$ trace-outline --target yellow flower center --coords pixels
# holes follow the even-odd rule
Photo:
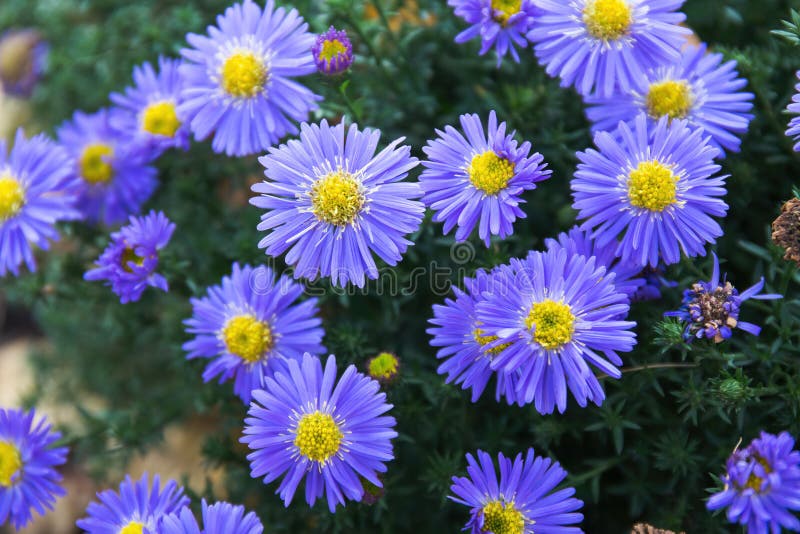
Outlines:
[[[250,52],[239,52],[230,56],[223,65],[221,75],[223,89],[230,95],[237,98],[248,98],[253,97],[263,91],[268,78],[268,70],[264,62],[254,54]]]
[[[500,14],[494,16],[494,19],[502,25],[506,25],[509,19],[514,15],[519,12],[521,8],[522,0],[491,0],[491,9],[496,12],[500,12]]]
[[[632,12],[627,0],[588,0],[583,11],[583,20],[590,35],[601,40],[616,40],[627,34],[633,21]]]
[[[138,266],[143,266],[144,258],[136,254],[134,250],[130,247],[126,247],[123,251],[120,259],[120,263],[124,270],[128,272],[133,272],[129,265],[129,262],[132,262]]]
[[[675,81],[669,80],[662,82],[651,84],[646,98],[646,106],[648,113],[652,118],[657,119],[665,115],[672,119],[678,118],[680,119],[684,118],[688,115],[693,103],[689,84],[684,80]]]
[[[0,441],[0,487],[10,487],[12,484],[12,479],[17,472],[22,468],[22,462],[20,454],[17,448],[11,443],[4,441]]]
[[[167,137],[174,137],[176,131],[180,128],[181,124],[177,116],[175,103],[167,101],[152,103],[146,107],[142,116],[142,127],[146,132]]]
[[[93,143],[85,147],[79,161],[81,173],[84,180],[92,184],[105,183],[109,182],[112,178],[114,173],[111,161],[115,150],[109,145],[102,143]]]
[[[253,363],[261,360],[272,347],[274,342],[272,331],[268,323],[260,321],[251,315],[239,315],[228,320],[222,331],[222,336],[228,351],[248,363]]]
[[[468,168],[468,173],[471,184],[476,188],[488,195],[495,195],[507,186],[509,181],[514,177],[515,165],[508,160],[497,155],[491,149],[481,154],[475,155],[472,159]]]
[[[499,339],[498,336],[490,335],[486,335],[482,329],[477,326],[473,331],[473,340],[483,346],[484,346]],[[497,355],[513,343],[505,343],[488,350],[488,354],[492,356]]]
[[[122,528],[119,532],[119,534],[142,534],[144,526],[141,522],[132,521],[127,525]]]
[[[319,56],[322,59],[329,61],[341,54],[347,54],[347,47],[342,42],[337,39],[330,39],[323,42]]]
[[[534,303],[525,321],[526,327],[530,329],[535,327],[534,340],[545,349],[550,350],[559,348],[571,340],[574,330],[575,317],[572,313],[570,306],[564,303],[547,299],[540,302]]]
[[[19,182],[9,174],[0,174],[0,222],[1,222],[14,216],[21,211],[25,200],[24,190]]]
[[[397,357],[393,354],[384,351],[369,361],[368,370],[371,377],[377,379],[391,379],[396,375],[399,363]]]
[[[353,223],[363,206],[365,199],[360,182],[351,173],[341,170],[330,173],[318,179],[312,186],[310,196],[314,215],[320,220],[336,226],[344,226]]]
[[[743,490],[748,488],[753,489],[757,493],[761,493],[764,479],[753,472],[752,471],[745,484],[741,489]],[[764,458],[757,456],[755,458],[758,463],[762,466],[766,474],[769,474],[773,471],[771,467]]]
[[[484,507],[482,511],[484,519],[483,532],[490,532],[494,534],[524,534],[526,521],[524,516],[520,511],[516,509],[513,503],[504,503],[498,500],[488,502]]]
[[[298,423],[294,445],[298,447],[300,454],[313,461],[324,463],[339,451],[344,435],[331,415],[316,411],[302,417]]]
[[[676,197],[678,177],[673,172],[670,167],[661,163],[656,160],[640,162],[636,168],[629,173],[628,186],[628,195],[631,205],[647,209],[654,212],[660,212],[676,202]]]

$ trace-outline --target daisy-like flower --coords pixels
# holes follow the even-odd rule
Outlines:
[[[183,81],[179,74],[180,61],[159,57],[158,73],[149,62],[143,64],[134,68],[133,73],[134,87],[127,87],[124,94],[112,93],[109,97],[118,107],[111,117],[111,121],[117,129],[127,133],[137,141],[152,145],[157,152],[175,147],[187,150],[189,146],[189,129],[178,117],[177,108],[180,102],[180,94],[183,87]]]
[[[50,47],[39,31],[27,28],[9,30],[0,35],[0,87],[8,95],[24,98],[29,98],[45,70]]]
[[[181,53],[186,61],[180,68],[185,84],[177,115],[187,120],[196,139],[201,140],[213,135],[212,149],[237,157],[264,151],[288,133],[295,133],[297,129],[294,123],[307,120],[310,111],[317,108],[316,101],[321,98],[292,78],[315,72],[316,68],[311,51],[316,36],[307,31],[308,26],[295,9],[275,8],[273,0],[269,0],[263,10],[251,0],[247,0],[228,8],[217,20],[217,25],[208,27],[208,35],[189,34],[186,39],[192,48],[184,48]]]
[[[418,184],[402,181],[419,161],[410,154],[410,147],[400,145],[405,138],[396,139],[375,156],[381,131],[370,129],[360,131],[354,123],[346,131],[343,123],[331,127],[325,119],[318,125],[302,124],[299,139],[269,150],[269,154],[259,160],[265,168],[266,181],[253,185],[252,190],[261,195],[250,200],[251,204],[268,211],[262,217],[257,230],[270,231],[258,244],[269,255],[278,257],[288,250],[285,263],[294,266],[294,277],[314,280],[320,276],[329,277],[334,285],[342,286],[351,283],[363,288],[366,276],[376,280],[378,272],[373,253],[391,266],[396,265],[411,242],[404,236],[417,230],[423,217],[424,205],[416,199],[422,195]]]
[[[53,444],[61,438],[61,434],[51,430],[51,426],[44,418],[37,418],[34,411],[27,412],[10,409],[0,409],[0,527],[9,523],[18,531],[31,521],[33,509],[41,516],[53,508],[57,497],[61,497],[66,493],[59,484],[62,478],[55,468],[65,463],[68,452],[67,447],[54,447]]]
[[[446,126],[444,132],[436,130],[438,138],[431,141],[423,149],[429,160],[421,162],[425,168],[420,177],[420,185],[424,192],[423,202],[435,211],[434,221],[443,222],[445,235],[457,226],[455,237],[457,241],[465,241],[477,224],[480,237],[488,248],[492,234],[504,238],[513,233],[513,221],[527,216],[518,204],[524,203],[520,196],[527,190],[536,189],[536,183],[547,179],[551,174],[539,153],[530,154],[531,144],[526,141],[520,145],[514,140],[515,130],[506,135],[506,122],[498,124],[495,112],[490,111],[486,133],[478,115],[461,115],[460,122],[466,137],[450,125]]]
[[[80,179],[80,196],[77,205],[90,222],[103,222],[108,225],[116,224],[139,212],[142,204],[151,196],[157,186],[156,169],[148,164],[158,155],[153,148],[131,142],[130,137],[113,128],[110,121],[110,111],[105,109],[90,115],[77,111],[71,121],[58,128],[58,140],[74,160],[74,171]]]
[[[322,354],[325,350],[321,343],[324,333],[318,316],[317,299],[309,299],[294,305],[305,288],[285,276],[276,277],[272,269],[262,266],[255,268],[234,263],[232,275],[223,278],[221,285],[211,287],[203,298],[192,298],[193,317],[185,321],[187,332],[196,336],[182,346],[188,352],[187,359],[206,358],[210,360],[203,375],[205,383],[218,377],[220,383],[234,378],[234,392],[246,403],[250,403],[252,390],[260,388],[265,377],[272,374],[282,360],[302,358],[303,353]]]
[[[575,490],[571,487],[555,490],[568,474],[559,464],[548,458],[535,456],[534,450],[530,448],[524,458],[520,453],[513,459],[498,454],[499,480],[495,465],[488,453],[478,450],[476,459],[470,454],[466,454],[468,477],[453,477],[451,490],[454,495],[449,497],[453,501],[471,508],[470,519],[464,528],[472,534],[531,534],[535,533],[558,534],[579,534],[583,531],[576,525],[583,521],[583,515],[579,512],[584,502],[573,497]]]
[[[615,274],[614,283],[618,291],[623,293],[630,297],[634,295],[645,283],[645,279],[640,276],[642,270],[640,266],[622,261],[616,254],[617,242],[613,241],[601,246],[591,237],[590,233],[575,226],[566,233],[560,233],[556,239],[550,238],[545,239],[546,250],[557,250],[562,248],[567,250],[568,256],[579,254],[588,257],[595,257],[597,265],[605,267],[608,272]]]
[[[761,432],[760,437],[755,439],[744,449],[735,451],[727,461],[726,471],[721,478],[724,485],[723,490],[713,495],[706,504],[709,510],[725,508],[728,520],[732,523],[746,526],[748,534],[779,533],[782,528],[792,531],[800,531],[800,520],[791,512],[800,510],[800,452],[794,449],[795,441],[786,431],[777,435]]]
[[[782,298],[779,294],[759,294],[764,286],[764,278],[740,294],[736,288],[723,276],[721,280],[717,255],[713,253],[713,272],[709,282],[699,281],[684,291],[683,304],[680,310],[664,313],[665,316],[677,317],[686,322],[685,337],[689,342],[693,338],[707,338],[719,343],[732,336],[732,329],[737,328],[758,336],[762,328],[754,324],[738,320],[742,303],[749,299],[770,300]]]
[[[331,512],[347,500],[360,501],[364,493],[362,478],[379,488],[383,485],[377,474],[386,472],[385,463],[394,459],[391,440],[398,435],[394,430],[395,418],[383,415],[392,408],[381,391],[378,382],[358,372],[354,366],[348,366],[337,382],[337,366],[333,355],[328,358],[324,370],[319,358],[306,354],[301,361],[289,359],[286,368],[265,379],[264,389],[253,391],[254,401],[245,420],[243,441],[254,451],[248,455],[252,478],[264,477],[264,482],[269,483],[284,475],[278,491],[286,506],[291,502],[301,480],[305,477],[305,497],[309,506],[325,494]]]
[[[324,74],[332,75],[340,74],[344,72],[350,67],[354,60],[352,46],[347,34],[344,30],[337,30],[331,25],[328,31],[318,36],[312,48],[313,57],[318,71]]]
[[[163,518],[160,527],[159,534],[260,534],[264,531],[261,522],[254,512],[245,513],[244,506],[230,504],[226,502],[219,502],[209,506],[204,499],[202,505],[203,528],[202,529],[188,507],[184,507],[178,512]]]
[[[8,153],[6,142],[0,139],[0,278],[10,272],[19,275],[19,267],[24,262],[31,271],[36,269],[33,246],[48,250],[50,241],[59,238],[54,225],[59,221],[80,218],[80,212],[73,206],[77,199],[76,180],[71,172],[69,157],[65,151],[42,134],[27,140],[21,130],[17,130],[13,147]]]
[[[678,25],[685,20],[685,14],[675,11],[683,5],[684,0],[536,0],[536,4],[542,11],[527,37],[534,45],[536,55],[550,76],[559,76],[563,87],[575,86],[579,93],[586,95],[594,92],[608,98],[617,90],[626,93],[640,80],[648,69],[658,65],[678,61],[680,56],[679,48],[692,31]]]
[[[722,151],[738,152],[741,142],[739,136],[746,132],[753,115],[751,114],[753,94],[742,91],[748,82],[737,74],[735,61],[723,62],[722,53],[707,54],[706,45],[687,46],[682,53],[680,60],[674,63],[650,68],[643,77],[633,78],[630,90],[607,97],[592,96],[585,98],[589,107],[586,112],[594,131],[613,131],[620,121],[632,122],[639,113],[646,113],[652,123],[664,116],[674,119],[684,119],[693,127],[702,128],[711,138],[711,144]]]
[[[622,235],[616,253],[626,262],[656,267],[662,259],[665,264],[678,263],[682,251],[687,256],[705,255],[705,245],[722,235],[722,229],[714,217],[724,217],[728,207],[719,197],[725,196],[725,176],[713,176],[721,168],[713,161],[720,151],[709,144],[709,138],[703,130],[690,128],[686,121],[663,117],[656,123],[649,126],[647,116],[640,114],[632,125],[621,123],[616,133],[601,132],[594,137],[599,151],[591,149],[577,154],[580,162],[571,186],[579,219],[585,220],[581,228],[593,230],[593,236],[601,247]]]
[[[121,484],[118,492],[109,489],[97,494],[98,502],[91,502],[87,509],[88,516],[77,521],[77,527],[90,534],[157,534],[159,524],[164,517],[178,511],[189,504],[189,499],[183,494],[184,489],[171,479],[161,488],[159,475],[155,475],[151,486],[146,472],[139,481],[133,482],[128,474]]]
[[[111,234],[111,242],[98,259],[95,268],[85,273],[84,278],[89,281],[104,280],[120,298],[121,304],[138,301],[148,285],[168,292],[168,281],[160,274],[155,272],[159,262],[159,251],[167,245],[175,229],[175,225],[161,212],[151,211],[148,215],[141,217],[130,217],[130,224]]]
[[[519,62],[519,56],[515,46],[525,49],[528,44],[525,34],[534,25],[534,17],[539,13],[534,4],[534,0],[448,0],[448,5],[454,8],[455,14],[471,25],[455,37],[455,43],[463,43],[480,36],[481,42],[480,56],[485,54],[494,46],[497,59],[497,66],[500,66],[505,55],[509,53],[515,62]]]
[[[628,297],[615,288],[613,273],[596,264],[596,258],[568,254],[565,249],[544,252],[533,251],[525,260],[512,259],[511,268],[500,272],[507,279],[499,285],[503,290],[484,293],[484,300],[476,304],[477,317],[484,334],[496,338],[484,346],[484,353],[501,348],[491,361],[491,368],[504,373],[518,372],[516,391],[517,403],[521,405],[534,401],[537,411],[543,414],[552,413],[556,405],[561,413],[567,406],[567,388],[571,391],[580,406],[585,407],[589,400],[600,406],[605,397],[602,387],[589,364],[613,378],[620,378],[622,361],[616,352],[629,352],[635,344],[635,336],[631,329],[636,323],[622,320],[629,311]]]
[[[497,337],[486,333],[477,317],[476,304],[485,300],[485,293],[490,292],[503,294],[507,289],[500,285],[508,279],[498,273],[508,267],[502,266],[489,273],[479,269],[474,278],[464,278],[465,291],[453,286],[455,299],[445,299],[445,305],[433,305],[434,317],[428,321],[433,326],[426,331],[433,337],[430,343],[432,347],[440,347],[437,353],[437,358],[443,361],[437,370],[439,374],[447,375],[446,383],[460,384],[462,389],[472,389],[472,402],[477,402],[487,385],[489,380],[495,373],[491,366],[492,361],[507,345],[501,345],[484,352],[485,346],[497,340]],[[512,373],[496,373],[496,384],[495,397],[498,402],[504,396],[509,404],[513,404],[516,399],[516,372]]]
[[[793,151],[800,152],[800,117],[795,117],[790,120],[786,134],[788,136],[792,138],[795,142]],[[800,114],[800,83],[795,85],[796,94],[792,96],[792,101],[787,108],[790,113],[796,114]],[[797,71],[796,75],[800,80],[800,71]]]

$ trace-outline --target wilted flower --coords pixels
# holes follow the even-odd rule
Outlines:
[[[26,98],[30,96],[42,74],[46,65],[49,46],[38,31],[31,29],[24,29],[20,30],[9,30],[0,37],[0,86],[6,94]]]
[[[800,199],[796,198],[792,198],[782,205],[781,214],[772,222],[772,238],[775,244],[784,249],[785,253],[784,260],[794,261],[800,267]]]
[[[370,377],[378,381],[383,384],[389,384],[398,378],[400,363],[398,358],[395,354],[388,352],[383,352],[370,359],[367,365],[367,371]]]

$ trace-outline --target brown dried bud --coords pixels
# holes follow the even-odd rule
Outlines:
[[[783,205],[780,216],[775,219],[772,224],[772,238],[774,243],[785,250],[784,259],[795,262],[800,267],[800,199],[792,198]]]
[[[656,528],[651,525],[643,523],[639,523],[633,527],[632,534],[677,534],[673,531]],[[679,534],[685,534],[683,531]]]

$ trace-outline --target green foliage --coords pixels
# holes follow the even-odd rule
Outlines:
[[[189,153],[170,152],[159,160],[161,186],[146,208],[162,209],[179,226],[162,266],[172,288],[168,295],[149,290],[140,302],[122,306],[108,289],[81,279],[106,242],[108,230],[77,224],[63,226],[64,244],[40,259],[40,272],[1,282],[11,302],[28,305],[55,348],[35,354],[37,385],[31,403],[45,396],[78,407],[82,424],[64,429],[73,448],[72,458],[100,478],[112,478],[135,450],[146,450],[159,442],[164,426],[203,413],[218,422],[202,447],[209,466],[223,466],[228,499],[256,510],[270,532],[457,532],[466,520],[469,511],[446,500],[451,475],[465,473],[464,453],[480,449],[511,454],[531,447],[562,462],[585,505],[586,532],[628,532],[635,521],[644,520],[664,528],[709,533],[729,531],[723,515],[705,511],[706,490],[741,437],[746,443],[762,430],[800,435],[800,303],[796,296],[798,273],[769,242],[769,224],[793,190],[800,163],[784,133],[788,118],[782,112],[791,97],[797,63],[794,45],[800,44],[800,16],[781,0],[688,0],[688,24],[714,49],[737,61],[755,96],[755,117],[740,153],[723,160],[730,210],[717,249],[732,282],[742,290],[764,275],[768,291],[787,295],[782,301],[746,303],[742,318],[765,326],[760,338],[739,331],[723,345],[700,341],[687,346],[680,338],[680,325],[661,316],[679,305],[682,288],[711,274],[710,258],[683,262],[667,272],[680,286],[665,289],[663,300],[633,306],[639,344],[626,358],[622,380],[603,379],[607,399],[602,407],[579,408],[573,401],[564,415],[539,416],[532,407],[498,405],[489,393],[473,405],[467,393],[443,382],[425,328],[432,306],[445,298],[425,285],[412,293],[387,295],[375,281],[365,291],[346,295],[318,282],[328,349],[344,362],[363,367],[378,351],[389,350],[401,358],[401,377],[388,391],[400,434],[386,480],[386,495],[375,505],[352,504],[331,516],[323,503],[309,511],[300,497],[286,510],[271,486],[250,479],[245,450],[238,442],[245,410],[228,385],[202,384],[202,362],[186,362],[180,345],[187,339],[181,321],[190,315],[189,299],[228,273],[232,261],[256,263],[268,261],[256,247],[258,211],[246,204],[250,185],[262,173],[255,157],[235,160],[212,154],[208,143],[196,143]],[[498,70],[493,56],[477,57],[478,44],[455,45],[452,38],[464,27],[442,0],[419,0],[421,21],[394,26],[401,11],[389,0],[380,0],[374,18],[367,18],[362,2],[298,0],[294,2],[317,32],[331,24],[350,32],[358,57],[351,73],[337,80],[312,76],[303,81],[326,98],[318,117],[346,118],[383,130],[383,143],[404,135],[417,156],[435,128],[455,123],[460,113],[496,111],[549,161],[554,176],[526,196],[528,218],[518,222],[512,237],[487,249],[474,240],[474,257],[465,264],[452,253],[452,237],[441,237],[441,227],[427,219],[413,239],[415,244],[395,271],[400,288],[413,281],[416,269],[434,264],[452,269],[451,281],[525,253],[574,223],[568,184],[576,163],[575,152],[591,145],[580,98],[548,78],[527,49],[519,65],[507,60]],[[107,94],[128,85],[133,65],[180,52],[186,32],[201,32],[228,3],[222,0],[4,0],[0,5],[0,28],[33,25],[53,44],[48,75],[33,97],[37,120],[51,132],[77,108],[91,111],[107,104]],[[202,496],[216,499],[209,486]]]

